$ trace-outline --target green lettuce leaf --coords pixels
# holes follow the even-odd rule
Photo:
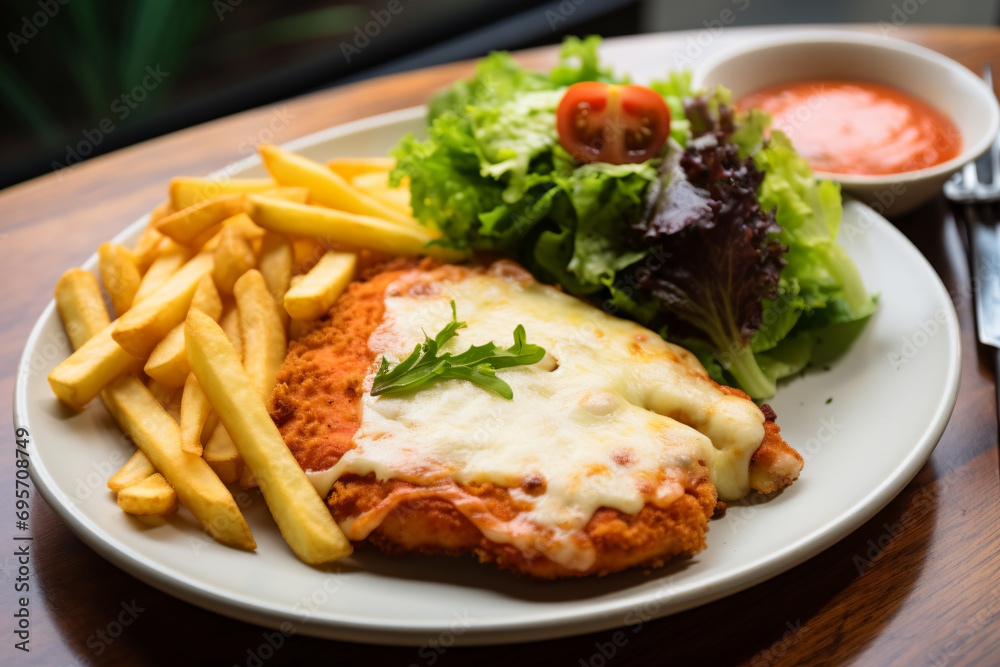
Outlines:
[[[647,163],[619,165],[592,163],[576,168],[570,176],[558,180],[572,203],[576,221],[574,251],[567,268],[580,283],[598,289],[614,277],[616,273],[646,256],[644,249],[631,249],[628,242],[629,222],[640,216],[644,203],[643,196],[650,182],[656,178],[656,170]]]
[[[815,179],[807,161],[797,154],[786,135],[775,129],[767,146],[753,157],[765,176],[758,193],[762,208],[776,207],[776,219],[782,230],[778,236],[779,240],[789,247],[788,263],[782,275],[785,280],[795,279],[813,308],[821,307],[820,303],[842,302],[844,307],[835,320],[841,322],[864,318],[874,312],[875,298],[870,295],[856,266],[836,239],[842,216],[842,206],[839,184]]]
[[[766,175],[757,194],[763,208],[776,208],[776,220],[782,230],[776,237],[789,248],[779,287],[785,298],[774,304],[766,305],[763,323],[752,343],[755,351],[770,350],[792,332],[809,332],[817,356],[821,344],[824,361],[813,358],[812,363],[824,363],[846,350],[875,309],[877,298],[869,293],[856,266],[845,250],[836,240],[842,216],[842,204],[839,185],[833,182],[817,180],[805,159],[798,155],[787,136],[775,129],[766,147],[754,154],[754,161]]]

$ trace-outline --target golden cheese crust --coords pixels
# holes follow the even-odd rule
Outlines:
[[[704,548],[709,519],[721,504],[703,461],[683,480],[684,493],[663,508],[648,502],[636,515],[605,507],[597,510],[579,535],[597,555],[587,570],[572,570],[538,553],[526,553],[514,546],[489,540],[455,505],[455,494],[491,521],[509,522],[523,509],[506,489],[491,483],[453,484],[446,495],[399,480],[378,481],[372,476],[345,475],[335,483],[327,501],[337,522],[363,520],[373,523],[367,540],[389,553],[469,554],[508,570],[542,579],[605,574],[636,566],[658,566],[671,557],[691,555]],[[291,345],[272,398],[271,413],[286,443],[304,470],[322,470],[334,465],[352,446],[352,439],[361,422],[360,399],[376,358],[367,342],[384,316],[385,289],[415,268],[451,279],[459,279],[471,269],[397,260],[363,280],[352,284],[331,310],[329,319]],[[751,465],[751,483],[757,482],[766,493],[786,485],[798,475],[786,464],[791,456],[801,459],[781,438],[770,408],[765,408],[765,438]],[[727,393],[745,396],[738,390],[722,387]],[[530,492],[533,480],[524,480],[524,489]],[[545,530],[538,528],[540,538],[546,539]],[[706,375],[697,379],[711,382]]]

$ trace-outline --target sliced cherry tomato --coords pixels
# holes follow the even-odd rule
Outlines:
[[[580,82],[569,87],[561,100],[557,110],[557,128],[561,144],[573,157],[586,162],[606,162],[614,164],[638,163],[656,157],[669,136],[671,118],[669,108],[661,95],[646,87],[635,85],[613,85],[597,82]]]

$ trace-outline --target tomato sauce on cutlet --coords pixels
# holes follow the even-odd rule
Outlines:
[[[351,441],[360,424],[360,400],[363,393],[363,383],[374,362],[374,353],[369,349],[368,340],[383,318],[385,288],[406,272],[421,265],[412,260],[396,260],[374,270],[372,279],[352,283],[331,309],[329,321],[289,344],[288,355],[277,376],[277,386],[271,398],[271,414],[290,450],[304,470],[324,469],[334,465],[352,445]]]

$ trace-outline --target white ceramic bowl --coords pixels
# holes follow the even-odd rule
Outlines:
[[[698,66],[693,73],[694,87],[723,85],[732,90],[735,99],[767,86],[794,81],[843,79],[868,81],[893,86],[929,103],[943,112],[957,125],[962,138],[962,152],[955,158],[931,167],[897,174],[872,176],[836,174],[817,171],[817,176],[840,182],[844,189],[870,205],[883,215],[895,216],[911,211],[940,193],[944,182],[967,162],[983,155],[1000,129],[1000,109],[993,91],[977,76],[960,64],[932,50],[903,41],[872,34],[832,30],[810,30],[779,38],[752,42],[719,54]]]

